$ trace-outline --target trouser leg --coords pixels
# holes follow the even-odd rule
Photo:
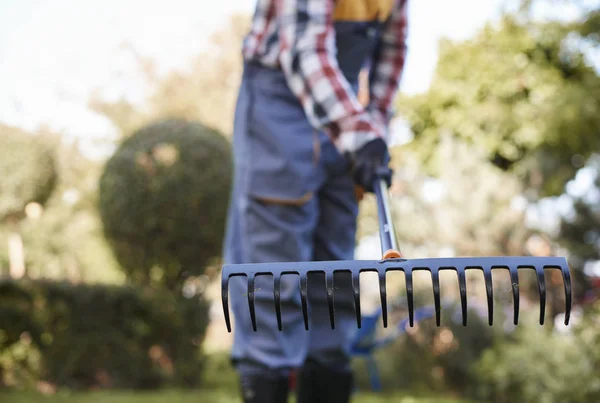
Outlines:
[[[262,374],[258,375],[240,374],[240,380],[241,392],[244,403],[287,403],[289,393],[288,388],[289,382],[287,377],[283,376],[269,376]]]
[[[302,199],[297,203],[268,202],[265,198],[288,200],[298,198],[298,193],[304,193],[306,179],[313,176],[312,154],[313,149],[310,125],[304,121],[302,107],[296,107],[284,98],[286,86],[277,84],[277,73],[265,71],[246,65],[236,108],[233,142],[235,176],[224,248],[224,261],[229,264],[304,261],[312,259],[312,240],[318,212],[316,198],[309,200]],[[241,376],[266,376],[265,372],[288,376],[292,369],[301,366],[308,350],[308,333],[304,328],[300,297],[298,276],[284,275],[281,280],[282,331],[278,330],[273,294],[273,277],[260,275],[255,278],[255,305],[257,332],[252,327],[247,298],[247,279],[243,277],[231,277],[229,294],[234,326],[233,333],[232,360]],[[286,84],[282,76],[280,84]]]
[[[281,280],[282,331],[278,330],[273,294],[273,278],[269,276],[257,276],[255,282],[255,307],[257,327],[256,333],[252,328],[247,299],[247,280],[244,276],[230,278],[230,299],[234,322],[234,342],[232,348],[232,359],[240,378],[245,403],[286,403],[288,394],[288,377],[292,370],[301,366],[305,359],[308,349],[309,332],[305,331],[299,292],[299,276],[285,275]],[[225,260],[229,263],[299,261],[310,261],[312,256],[312,239],[317,218],[317,204],[316,199],[299,206],[290,206],[264,202],[248,195],[243,182],[243,176],[240,172],[235,182],[229,217],[225,248]]]
[[[353,376],[352,372],[334,369],[323,365],[310,358],[305,363],[298,375],[297,403],[346,403],[350,401],[353,387]]]
[[[304,329],[304,325],[299,294],[299,281],[297,276],[287,275],[282,277],[281,282],[282,332],[278,330],[273,294],[273,278],[269,276],[257,276],[255,282],[255,305],[257,332],[252,329],[247,297],[247,282],[245,277],[235,277],[230,279],[230,297],[235,326],[232,356],[238,371],[242,377],[265,377],[267,372],[276,373],[282,377],[287,377],[293,368],[300,367],[307,354],[309,333]],[[230,243],[236,247],[241,249],[238,253],[246,255],[244,261],[257,262],[290,261],[303,261],[310,260],[310,243],[303,242],[302,233],[310,232],[310,219],[307,205],[302,209],[267,204],[251,199],[245,199],[244,214],[233,213],[236,228],[231,238],[238,238]],[[290,221],[294,222],[293,231],[285,230]],[[280,219],[285,216],[286,222]]]
[[[352,335],[356,330],[356,321],[350,275],[346,273],[335,273],[334,280],[335,329],[331,329],[324,276],[314,276],[309,282],[309,300],[311,307],[309,349],[307,359],[298,375],[297,403],[346,403],[350,401],[353,385],[353,376],[351,368],[350,343]],[[313,260],[349,260],[353,258],[356,239],[356,223],[358,211],[358,204],[355,198],[354,184],[349,175],[343,173],[330,176],[319,192],[319,220],[315,231]],[[334,164],[336,155],[333,150],[324,149],[325,154],[329,151]]]

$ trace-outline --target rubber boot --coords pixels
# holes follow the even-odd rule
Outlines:
[[[288,399],[289,383],[288,377],[277,378],[254,375],[251,376],[247,375],[241,377],[241,390],[243,401],[245,403],[287,403]]]
[[[297,389],[297,403],[349,403],[351,398],[353,386],[353,374],[349,372],[334,371],[323,366],[312,360],[308,360],[299,372],[297,380],[298,384]]]

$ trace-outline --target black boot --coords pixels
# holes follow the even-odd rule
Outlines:
[[[345,372],[333,371],[311,360],[307,360],[303,368],[299,371],[297,380],[298,384],[297,389],[297,403],[349,403],[351,397],[353,386],[353,376],[351,372]]]
[[[287,403],[288,399],[289,381],[287,377],[278,378],[257,376],[241,376],[241,390],[243,401],[245,403]]]

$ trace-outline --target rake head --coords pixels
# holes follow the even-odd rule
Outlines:
[[[439,273],[444,270],[456,271],[458,279],[462,312],[462,325],[467,326],[467,305],[466,270],[479,270],[483,272],[487,294],[488,316],[489,325],[493,325],[493,294],[492,271],[497,270],[507,270],[511,277],[514,311],[514,324],[518,325],[519,313],[519,283],[518,270],[535,270],[540,300],[540,309],[539,324],[544,325],[546,295],[545,276],[545,269],[559,270],[562,274],[564,284],[566,307],[564,324],[568,326],[571,309],[571,284],[569,267],[565,258],[559,257],[473,257],[417,259],[398,259],[346,261],[333,261],[290,263],[240,264],[223,266],[222,275],[222,300],[227,330],[231,332],[228,298],[229,290],[229,279],[234,276],[247,276],[248,291],[247,295],[250,315],[254,331],[257,331],[254,300],[255,288],[255,280],[257,276],[273,276],[274,290],[273,295],[279,331],[282,330],[280,293],[282,275],[291,274],[300,275],[300,293],[305,327],[308,331],[308,274],[324,273],[331,328],[335,328],[334,289],[334,273],[349,273],[352,277],[352,289],[357,326],[361,328],[360,289],[360,272],[378,272],[383,326],[388,327],[387,306],[386,273],[396,271],[404,271],[410,326],[414,325],[413,284],[413,272],[420,270],[429,271],[431,275],[436,316],[436,324],[440,327],[441,317],[440,290]]]
[[[413,284],[413,272],[420,270],[429,271],[431,275],[436,316],[436,325],[440,326],[441,317],[440,288],[439,273],[444,270],[456,271],[458,279],[462,312],[463,326],[467,324],[466,270],[482,270],[484,277],[487,296],[489,326],[493,325],[493,294],[492,271],[497,270],[509,270],[512,286],[514,313],[514,324],[518,325],[519,313],[519,270],[535,270],[540,300],[540,325],[544,324],[546,298],[545,269],[559,270],[563,278],[565,294],[565,326],[569,323],[572,300],[570,272],[566,259],[562,257],[470,257],[448,258],[404,259],[398,249],[396,236],[387,196],[387,183],[381,179],[373,186],[377,200],[380,236],[383,260],[318,261],[314,262],[280,263],[261,263],[224,265],[222,269],[222,300],[227,330],[231,332],[228,298],[229,298],[229,278],[236,276],[247,276],[247,294],[249,309],[253,330],[257,331],[255,308],[255,281],[257,276],[272,276],[274,284],[273,295],[279,331],[282,331],[281,304],[281,276],[289,274],[300,276],[300,293],[305,329],[309,328],[308,313],[308,274],[325,274],[325,284],[331,327],[335,328],[334,291],[334,273],[350,273],[357,327],[361,329],[360,288],[360,272],[378,272],[383,326],[388,326],[386,273],[396,271],[404,271],[406,287],[410,327],[414,325]]]

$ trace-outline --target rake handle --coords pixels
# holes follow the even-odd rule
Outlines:
[[[388,189],[388,185],[384,179],[378,178],[375,183],[374,190],[376,196],[378,211],[379,231],[380,235],[382,256],[383,260],[397,258],[401,258],[402,256],[399,248],[390,208]]]

